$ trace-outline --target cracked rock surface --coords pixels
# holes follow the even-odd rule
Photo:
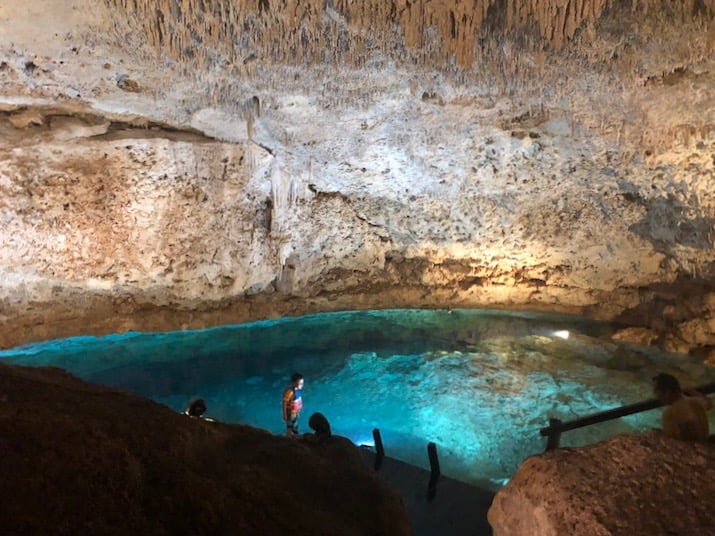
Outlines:
[[[669,438],[654,430],[642,435],[621,435],[593,446],[576,449],[560,449],[527,459],[510,481],[496,496],[487,516],[496,536],[579,534],[607,535],[648,534],[652,535],[681,534],[709,534],[715,524],[715,519],[711,506],[715,497],[713,456],[714,442],[695,444]]]
[[[244,1],[217,19],[193,1],[181,8],[143,3],[29,0],[0,6],[0,298],[1,346],[62,335],[136,329],[173,329],[315,311],[372,307],[511,307],[579,313],[620,321],[649,333],[635,338],[712,358],[714,348],[715,92],[711,5],[671,12],[646,1],[627,9],[608,1],[552,3],[510,2],[501,15],[495,7],[457,17],[463,7],[384,8],[292,2],[287,10]],[[242,40],[214,40],[242,20]],[[631,33],[623,32],[621,21],[640,21]],[[278,27],[287,32],[278,46],[271,35]],[[467,31],[481,36],[472,47]]]

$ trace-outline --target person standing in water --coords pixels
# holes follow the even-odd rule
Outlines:
[[[298,420],[302,407],[302,396],[301,391],[304,385],[304,378],[302,374],[298,373],[294,373],[291,378],[291,385],[284,391],[282,401],[282,411],[283,419],[286,424],[286,433],[288,437],[295,437],[299,435],[298,424]]]

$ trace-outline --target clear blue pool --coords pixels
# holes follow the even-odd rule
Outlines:
[[[688,356],[611,342],[612,326],[573,316],[466,310],[393,310],[321,314],[193,331],[162,333],[131,333],[101,337],[78,337],[28,345],[0,352],[0,359],[21,365],[61,367],[86,380],[130,390],[181,411],[192,396],[201,395],[209,405],[207,415],[219,420],[250,424],[278,434],[285,433],[280,414],[281,394],[294,370],[305,375],[303,432],[310,414],[319,411],[327,416],[335,433],[349,437],[357,444],[370,444],[372,428],[380,428],[387,454],[428,468],[426,446],[431,440],[438,445],[442,474],[492,488],[507,479],[526,456],[542,451],[545,443],[539,432],[551,416],[566,420],[651,397],[651,377],[662,370],[676,375],[686,387],[715,381],[715,372]],[[656,410],[565,434],[561,445],[585,445],[622,432],[640,431],[659,424],[660,410]]]

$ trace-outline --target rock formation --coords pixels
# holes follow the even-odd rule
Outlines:
[[[56,368],[31,369],[0,364],[0,454],[3,460],[3,476],[0,480],[0,533],[5,534],[286,534],[409,534],[407,516],[402,501],[365,463],[357,448],[346,439],[334,437],[325,444],[281,437],[250,427],[218,423],[174,413],[166,407],[119,391],[87,384]]]
[[[711,534],[715,525],[715,513],[711,507],[715,498],[715,443],[694,444],[668,438],[656,431],[641,435],[622,435],[593,446],[576,449],[560,449],[527,459],[506,486],[498,492],[488,514],[495,536],[541,536],[568,534],[613,535],[647,534],[655,536],[673,534]]]
[[[712,355],[715,344],[714,162],[715,136],[715,4],[710,0],[680,2],[589,0],[443,2],[274,0],[161,1],[11,0],[0,6],[0,268],[0,346],[68,334],[200,326],[314,311],[374,307],[511,307],[583,313],[648,330],[650,341],[672,349]]]
[[[618,338],[715,357],[715,0],[604,0],[364,0],[5,0],[0,6],[0,347],[64,335],[185,328],[326,310],[392,307],[507,307],[581,313],[630,325]],[[282,529],[286,512],[274,510],[259,523],[251,512],[284,498],[276,457],[286,452],[305,462],[301,486],[315,477],[328,489],[337,484],[306,445],[286,444],[255,431],[191,421],[119,393],[91,388],[50,372],[3,372],[4,390],[19,384],[44,395],[42,404],[17,392],[0,407],[0,449],[12,472],[2,475],[3,497],[16,496],[10,531],[41,531],[55,520],[65,532],[103,532],[110,521],[141,532],[168,530],[180,519],[192,527],[240,526],[256,533]],[[563,451],[531,459],[500,496],[492,516],[509,515],[515,506],[534,513],[497,529],[571,533],[575,522],[591,533],[658,533],[668,527],[660,512],[687,504],[690,527],[714,522],[699,500],[713,496],[711,452],[647,436],[619,439],[582,451]],[[397,517],[365,507],[360,523],[329,496],[319,495],[326,512],[296,503],[309,528],[326,523],[399,535],[404,517],[392,496],[384,493]],[[530,480],[547,483],[564,506],[547,508],[528,488]],[[594,500],[582,486],[598,478],[603,484],[603,505],[585,512],[577,509]],[[598,448],[616,456],[614,476],[600,474]],[[41,518],[36,516],[38,494],[59,498]],[[186,486],[226,502],[196,503]],[[683,470],[704,495],[676,486]],[[72,517],[91,496],[95,518]],[[663,473],[641,473],[645,459],[662,465]],[[365,494],[377,484],[353,468]],[[157,435],[149,439],[134,425],[145,421]],[[77,493],[59,502],[68,483]],[[552,465],[565,477],[549,479]],[[59,401],[49,415],[46,401]],[[231,508],[238,496],[244,510]]]

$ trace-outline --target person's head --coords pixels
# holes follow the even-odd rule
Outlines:
[[[660,373],[652,378],[653,384],[653,389],[655,396],[665,404],[669,404],[681,395],[681,388],[677,379],[672,375],[664,373]]]
[[[323,437],[331,437],[331,427],[326,417],[321,413],[313,413],[310,417],[308,422],[309,426],[315,433],[315,435]]]
[[[291,377],[291,382],[292,386],[298,389],[302,389],[304,384],[304,377],[302,374],[298,373],[294,373]]]
[[[195,397],[189,401],[189,403],[185,412],[188,415],[194,417],[201,417],[205,412],[207,408],[204,400],[199,397]]]

